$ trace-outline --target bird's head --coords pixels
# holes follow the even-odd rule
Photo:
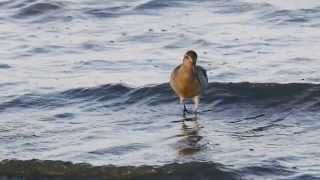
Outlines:
[[[184,56],[183,61],[184,64],[195,65],[196,65],[197,57],[197,53],[193,50],[189,50],[189,52],[188,50]]]

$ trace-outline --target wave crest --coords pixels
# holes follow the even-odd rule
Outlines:
[[[19,18],[25,18],[42,15],[49,13],[53,11],[61,10],[63,8],[62,5],[62,4],[50,2],[51,3],[45,2],[47,3],[42,2],[38,2],[38,3],[29,4],[25,7],[19,9],[19,11],[12,17]]]
[[[299,106],[311,110],[319,107],[320,101],[320,85],[312,84],[306,84],[292,83],[288,84],[266,83],[210,83],[205,93],[202,98],[201,102],[210,106],[225,108],[226,106],[235,105],[252,105],[259,108],[274,108],[277,106],[282,106],[286,107]],[[81,103],[81,100],[90,101],[97,103],[103,102],[116,101],[118,106],[125,105],[130,105],[137,104],[153,106],[171,103],[177,103],[178,99],[171,89],[168,83],[157,85],[137,88],[133,88],[120,84],[108,84],[91,88],[80,88],[72,89],[61,92],[46,94],[28,94],[20,96],[10,101],[0,104],[0,112],[6,109],[18,107],[29,108],[39,107],[40,108],[54,108],[69,105],[75,103]]]

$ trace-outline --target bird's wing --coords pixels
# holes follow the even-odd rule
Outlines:
[[[200,66],[196,66],[197,77],[201,85],[201,88],[203,92],[204,90],[208,85],[208,78],[206,70],[202,67]]]
[[[175,91],[176,89],[176,84],[175,80],[178,74],[178,71],[181,66],[181,65],[177,66],[172,72],[170,78],[170,85]]]
[[[179,68],[180,70],[181,65],[179,65],[172,71],[171,75],[171,79],[174,79],[177,75]]]

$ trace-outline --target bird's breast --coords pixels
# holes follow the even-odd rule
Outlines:
[[[190,98],[199,95],[201,91],[201,87],[199,82],[196,77],[193,77],[194,75],[186,73],[180,72],[182,73],[177,74],[172,78],[171,79],[170,83],[175,92],[180,96],[187,98]]]

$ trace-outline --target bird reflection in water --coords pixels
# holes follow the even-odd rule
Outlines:
[[[198,122],[198,118],[196,114],[195,116],[191,117],[192,118],[184,116],[182,120],[180,122],[182,123],[181,132],[182,133],[177,136],[183,138],[178,141],[177,151],[178,149],[178,154],[184,156],[192,155],[202,150],[204,146],[204,145],[200,143],[203,137],[199,135],[200,133],[200,129],[202,128]]]

